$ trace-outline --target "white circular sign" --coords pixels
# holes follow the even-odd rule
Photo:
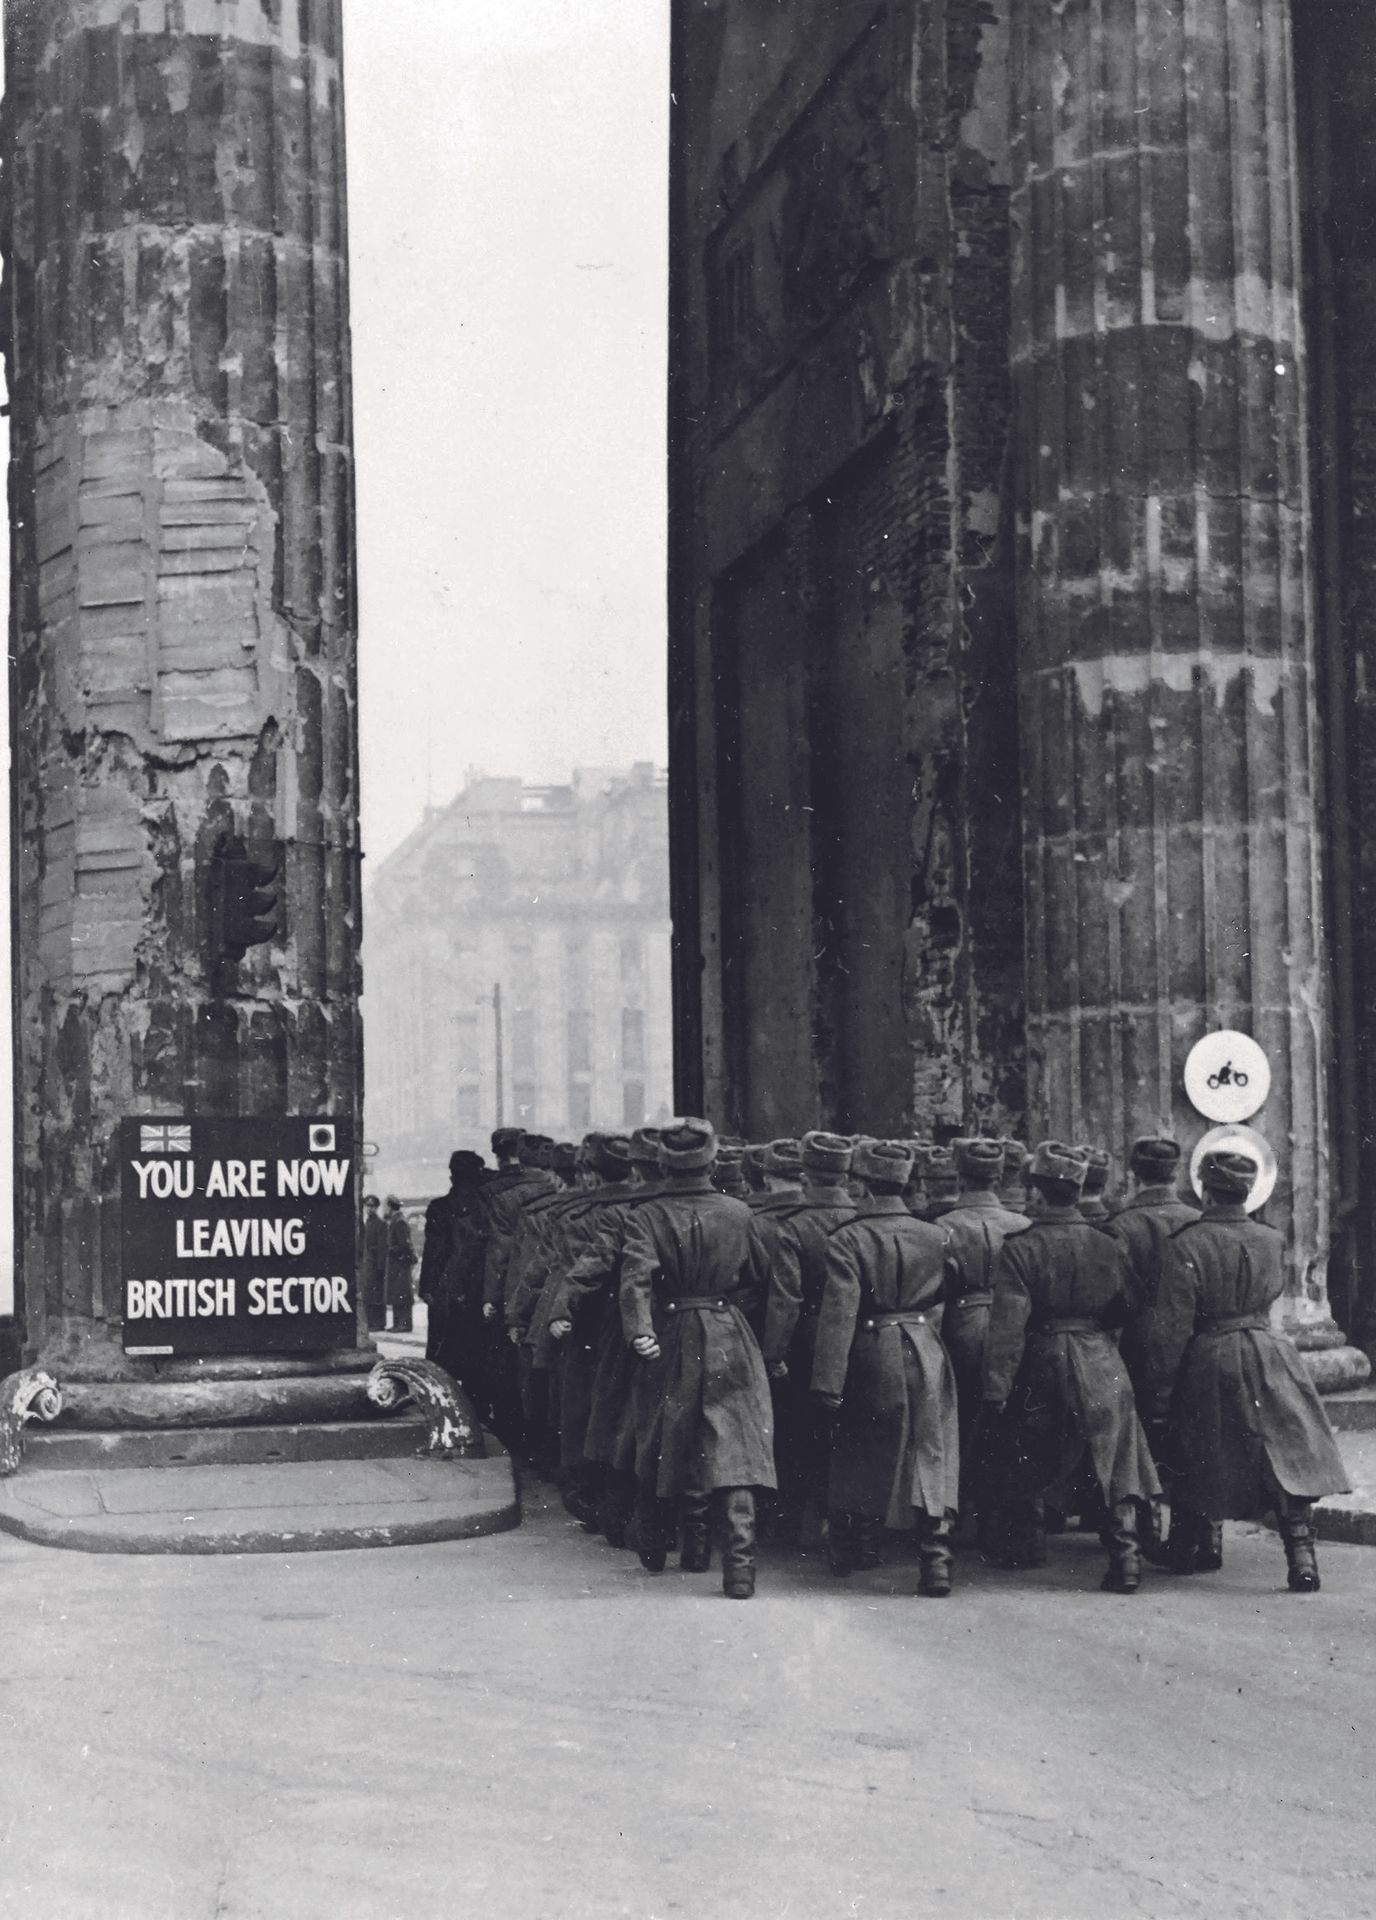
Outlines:
[[[1271,1080],[1270,1064],[1262,1048],[1249,1036],[1236,1031],[1220,1031],[1205,1036],[1191,1050],[1184,1069],[1185,1090],[1193,1106],[1204,1117],[1218,1123],[1241,1123],[1259,1112],[1269,1095]]]
[[[1259,1175],[1245,1203],[1246,1211],[1253,1214],[1266,1204],[1275,1189],[1279,1172],[1276,1157],[1268,1141],[1255,1129],[1241,1125],[1223,1125],[1214,1128],[1199,1141],[1191,1157],[1190,1178],[1196,1194],[1203,1198],[1203,1188],[1198,1172],[1205,1156],[1215,1150],[1242,1154],[1254,1159]]]

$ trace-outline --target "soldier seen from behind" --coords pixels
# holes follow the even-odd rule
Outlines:
[[[749,1323],[745,1272],[750,1211],[743,1201],[721,1193],[711,1184],[717,1141],[709,1122],[688,1118],[664,1129],[660,1141],[662,1191],[627,1212],[620,1295],[624,1335],[642,1362],[634,1387],[637,1412],[637,1501],[634,1534],[642,1562],[650,1572],[663,1569],[683,1503],[683,1568],[703,1572],[710,1561],[710,1522],[715,1517],[724,1532],[723,1590],[729,1598],[749,1598],[754,1592],[756,1568],[756,1492],[775,1487],[770,1394],[760,1351]]]
[[[427,1206],[418,1291],[428,1308],[426,1355],[458,1382],[481,1409],[487,1333],[482,1308],[488,1220],[482,1203],[482,1188],[488,1172],[481,1155],[462,1149],[449,1156],[450,1189]]]
[[[398,1197],[390,1194],[385,1201],[386,1263],[385,1298],[392,1314],[391,1329],[396,1332],[411,1332],[413,1325],[414,1273],[416,1258],[410,1228]]]
[[[1131,1594],[1140,1584],[1138,1504],[1159,1498],[1160,1486],[1115,1337],[1129,1310],[1132,1280],[1126,1253],[1112,1238],[1082,1218],[1077,1204],[1088,1164],[1080,1151],[1056,1142],[1044,1142],[1036,1149],[1030,1177],[1040,1201],[1030,1227],[1005,1239],[995,1274],[984,1374],[985,1417],[1000,1423],[997,1447],[1011,1532],[1007,1566],[1038,1566],[1046,1560],[1044,1504],[1074,1510],[1082,1475],[1096,1486],[1108,1511],[1109,1566],[1103,1590]]]
[[[1293,1592],[1308,1593],[1320,1589],[1311,1516],[1315,1498],[1350,1491],[1327,1415],[1292,1340],[1271,1326],[1270,1309],[1284,1292],[1286,1252],[1282,1234],[1247,1215],[1246,1204],[1257,1176],[1257,1164],[1246,1154],[1214,1152],[1204,1157],[1199,1176],[1206,1197],[1204,1214],[1178,1230],[1165,1247],[1156,1299],[1146,1327],[1145,1356],[1154,1419],[1173,1472],[1171,1525],[1164,1563],[1179,1574],[1215,1570],[1222,1565],[1222,1522],[1276,1512]]]
[[[986,1465],[976,1445],[978,1420],[983,1401],[983,1373],[995,1271],[1004,1240],[1031,1225],[1028,1215],[1004,1205],[999,1192],[1005,1173],[1005,1148],[1001,1140],[971,1138],[956,1140],[953,1149],[960,1185],[954,1205],[939,1218],[950,1242],[946,1258],[946,1288],[942,1335],[955,1374],[960,1418],[961,1516],[980,1515],[982,1544],[989,1545],[996,1497]]]
[[[810,1503],[822,1517],[826,1511],[830,1419],[810,1394],[818,1321],[826,1278],[830,1231],[855,1216],[856,1204],[847,1185],[853,1150],[845,1137],[817,1130],[805,1135],[799,1147],[800,1189],[788,1207],[751,1222],[751,1258],[768,1283],[763,1348],[774,1400],[776,1465],[779,1483],[778,1521],[781,1538],[797,1539]]]
[[[863,1142],[853,1151],[851,1172],[864,1183],[865,1199],[854,1218],[837,1226],[829,1237],[825,1285],[817,1327],[811,1388],[819,1403],[836,1417],[831,1437],[828,1501],[829,1555],[839,1576],[875,1562],[881,1528],[918,1532],[921,1594],[943,1598],[951,1590],[951,1533],[959,1496],[959,1442],[955,1379],[939,1333],[948,1241],[943,1229],[913,1216],[902,1198],[912,1170],[913,1151],[903,1142]]]

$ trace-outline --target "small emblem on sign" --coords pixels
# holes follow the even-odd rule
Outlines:
[[[1220,1031],[1204,1036],[1191,1051],[1184,1067],[1185,1092],[1196,1110],[1207,1119],[1221,1124],[1239,1124],[1259,1112],[1269,1095],[1271,1080],[1270,1066],[1263,1049],[1249,1036],[1237,1031]]]
[[[309,1142],[309,1151],[313,1153],[336,1153],[336,1128],[334,1124],[319,1123],[310,1125],[308,1138]]]
[[[145,1125],[140,1127],[140,1144],[142,1153],[190,1153],[192,1149],[191,1138],[191,1129],[189,1125]]]

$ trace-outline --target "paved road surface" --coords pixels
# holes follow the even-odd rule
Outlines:
[[[968,1568],[949,1602],[916,1600],[912,1565],[836,1584],[813,1559],[769,1562],[754,1603],[725,1602],[712,1575],[651,1577],[587,1536],[538,1493],[521,1532],[478,1542],[336,1555],[186,1560],[86,1557],[0,1540],[5,1649],[0,1668],[0,1913],[66,1920],[450,1920],[921,1920],[1115,1920],[1119,1916],[1319,1920],[1376,1914],[1376,1550],[1326,1547],[1321,1597],[1286,1595],[1280,1546],[1269,1535],[1232,1533],[1224,1574],[1180,1583],[1157,1575],[1135,1600],[1100,1595],[1097,1545],[1058,1541],[1052,1568],[1029,1577]]]

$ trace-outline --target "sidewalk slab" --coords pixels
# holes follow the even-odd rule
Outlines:
[[[415,1544],[472,1537],[515,1528],[521,1520],[519,1495],[512,1460],[489,1439],[490,1458],[475,1460],[408,1458],[317,1460],[273,1464],[47,1469],[29,1466],[0,1484],[0,1530],[34,1542],[90,1552],[153,1554],[209,1554],[318,1551]]]
[[[427,1451],[429,1425],[418,1412],[403,1411],[362,1421],[247,1427],[201,1427],[91,1430],[33,1426],[25,1430],[24,1470],[116,1469],[275,1464],[308,1460],[415,1456]]]
[[[1376,1546],[1376,1432],[1340,1429],[1337,1438],[1353,1489],[1349,1495],[1325,1497],[1315,1508],[1315,1528],[1318,1538],[1352,1544]]]

